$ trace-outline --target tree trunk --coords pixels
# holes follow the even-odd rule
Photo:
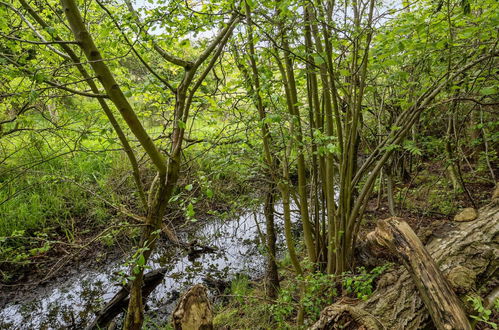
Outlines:
[[[451,228],[441,237],[435,235],[425,247],[428,252],[459,297],[463,300],[468,293],[476,291],[481,288],[485,288],[495,280],[499,264],[497,256],[499,252],[497,241],[499,233],[499,201],[497,197],[493,202],[479,210],[479,216],[476,220],[469,222],[446,224]],[[398,267],[380,278],[376,292],[368,300],[348,308],[354,312],[346,310],[342,304],[335,304],[324,309],[319,320],[311,329],[333,329],[332,322],[338,318],[339,312],[346,313],[369,329],[434,329],[434,325],[412,278],[408,271],[402,267]]]
[[[264,210],[266,225],[266,244],[268,249],[267,262],[267,296],[272,299],[276,298],[280,287],[279,282],[278,268],[276,262],[276,236],[274,220],[274,210],[275,198],[273,189],[266,193],[266,197]]]
[[[392,216],[396,216],[395,209],[394,197],[393,186],[393,180],[392,169],[388,165],[385,171],[387,193],[387,197],[390,215]]]
[[[403,264],[410,274],[426,307],[436,326],[439,330],[462,329],[471,330],[471,327],[461,303],[448,282],[442,275],[435,262],[431,257],[417,236],[408,224],[400,218],[393,217],[378,222],[376,230],[368,235],[368,240],[374,244],[384,248],[388,248]]]

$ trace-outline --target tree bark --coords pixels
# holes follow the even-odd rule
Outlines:
[[[183,295],[172,316],[173,326],[175,330],[208,330],[213,329],[213,314],[211,305],[207,295],[207,288],[201,284],[197,284],[190,289]]]
[[[448,230],[443,236],[433,236],[425,248],[444,276],[448,279],[453,290],[458,293],[462,301],[468,293],[484,288],[495,280],[499,265],[498,257],[499,249],[497,238],[499,234],[499,199],[495,199],[492,203],[480,209],[478,218],[472,222],[454,223],[447,223]],[[368,315],[358,319],[368,329],[432,329],[436,328],[409,272],[403,267],[399,267],[379,278],[377,291],[367,300],[349,308],[357,312]],[[347,313],[353,318],[353,313],[340,308],[343,304],[334,304],[324,309],[319,320],[311,329],[331,329],[333,320],[338,317],[338,312]],[[373,319],[379,323],[373,323]]]
[[[264,210],[266,225],[266,242],[268,250],[267,261],[267,296],[272,299],[277,298],[279,287],[280,289],[278,269],[276,262],[277,249],[276,244],[276,236],[274,218],[274,209],[275,199],[274,192],[275,191],[271,190],[266,193],[266,198],[265,203]]]
[[[448,282],[441,273],[438,267],[414,232],[408,224],[400,218],[393,217],[388,219],[379,221],[376,230],[368,235],[368,240],[382,247],[387,248],[400,259],[405,267],[409,272],[415,284],[422,299],[432,318],[434,323],[439,330],[452,329],[472,329],[461,303]]]

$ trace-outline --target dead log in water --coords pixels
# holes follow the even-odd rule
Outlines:
[[[87,326],[86,330],[102,329],[107,327],[113,319],[115,319],[120,313],[126,312],[129,301],[129,285],[121,289],[109,302],[102,310],[97,313],[93,322]],[[161,282],[166,274],[167,268],[159,268],[144,275],[144,283],[142,289],[142,296],[145,303],[149,295]]]

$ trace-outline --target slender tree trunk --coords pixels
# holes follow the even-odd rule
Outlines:
[[[452,119],[450,114],[447,123],[447,132],[446,137],[445,150],[447,161],[447,169],[449,176],[449,178],[452,184],[454,191],[458,191],[462,188],[459,181],[456,166],[455,157],[452,146]]]
[[[285,36],[284,29],[281,23],[280,28],[283,38],[283,42],[284,56],[285,60],[283,65],[280,59],[276,57],[277,62],[282,78],[286,94],[286,100],[289,113],[291,115],[290,134],[296,141],[295,145],[297,150],[298,191],[300,206],[300,212],[303,231],[304,240],[308,256],[311,262],[315,263],[317,254],[316,255],[312,226],[309,219],[308,197],[306,183],[307,183],[302,131],[301,124],[301,120],[297,103],[297,93],[289,46]]]
[[[268,297],[272,299],[276,298],[280,287],[278,271],[276,260],[277,251],[276,246],[276,238],[274,218],[275,194],[278,181],[278,166],[277,161],[271,153],[272,138],[268,125],[265,121],[266,117],[266,111],[261,94],[261,88],[253,37],[253,26],[250,7],[247,2],[245,4],[248,39],[248,50],[252,75],[251,76],[243,63],[239,64],[241,70],[246,76],[252,94],[254,98],[254,103],[257,109],[261,123],[261,131],[263,146],[263,157],[266,167],[269,179],[272,183],[266,192],[264,210],[266,221],[266,242],[268,254],[267,261]]]
[[[395,210],[394,196],[393,187],[393,177],[390,166],[386,167],[385,166],[385,171],[387,194],[387,198],[389,211],[391,216],[395,216],[396,215]]]
[[[266,222],[266,244],[268,249],[267,262],[267,279],[268,285],[267,296],[272,299],[277,298],[279,287],[280,287],[279,280],[278,270],[276,262],[276,236],[274,218],[275,194],[273,187],[270,187],[266,193],[265,200],[264,211]]]

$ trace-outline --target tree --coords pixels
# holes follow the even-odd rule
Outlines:
[[[173,93],[175,100],[171,141],[166,159],[140,121],[136,112],[116,78],[93,37],[87,28],[77,3],[73,0],[61,1],[60,6],[46,14],[49,22],[25,1],[18,1],[22,7],[40,27],[49,32],[53,41],[46,41],[27,18],[17,9],[7,4],[3,4],[22,17],[24,21],[41,40],[42,44],[47,44],[52,52],[72,62],[91,89],[92,93],[76,93],[98,98],[102,107],[126,150],[136,178],[137,187],[144,203],[146,202],[137,167],[136,159],[130,148],[130,144],[104,99],[109,99],[119,112],[127,127],[132,133],[156,168],[157,174],[149,190],[145,217],[133,216],[137,219],[143,219],[144,225],[138,250],[134,255],[135,263],[131,270],[132,281],[129,305],[125,325],[126,329],[140,329],[143,321],[143,304],[141,290],[145,266],[152,252],[161,229],[166,207],[178,180],[181,163],[182,145],[190,109],[196,92],[215,64],[240,17],[236,12],[225,23],[223,15],[219,21],[223,26],[211,41],[194,56],[187,60],[182,59],[162,49],[157,43],[153,41],[153,48],[164,60],[173,65],[181,67],[184,71],[178,86],[173,87],[167,79],[161,77],[145,62],[140,54],[129,41],[127,34],[121,33],[126,42],[148,71],[157,76],[164,85]],[[65,21],[50,22],[50,17],[58,17],[57,8],[62,8],[75,40],[65,41],[67,34],[59,24]],[[104,89],[101,94],[85,66],[90,68]],[[74,44],[80,48],[88,62],[83,62],[72,48]],[[138,15],[131,7],[131,3],[127,4],[140,25]],[[98,3],[110,16],[111,14],[102,3]],[[149,34],[145,36],[148,40],[152,38]],[[54,47],[61,47],[61,52]]]

